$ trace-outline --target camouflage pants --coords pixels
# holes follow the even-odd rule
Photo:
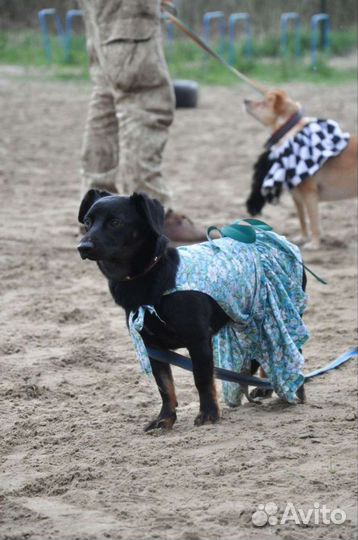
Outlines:
[[[135,41],[119,40],[94,48],[88,40],[93,88],[85,132],[82,154],[82,191],[93,187],[108,188],[119,180],[121,192],[143,191],[165,203],[170,198],[170,193],[163,180],[161,170],[162,154],[168,138],[168,129],[173,120],[174,102],[174,95],[163,53],[160,24],[150,39]]]

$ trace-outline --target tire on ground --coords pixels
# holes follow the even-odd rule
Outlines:
[[[185,80],[174,80],[174,88],[176,100],[176,108],[196,108],[198,101],[198,85],[195,81]]]

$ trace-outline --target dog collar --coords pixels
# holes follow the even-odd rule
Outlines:
[[[131,281],[141,277],[145,275],[156,266],[159,261],[161,260],[162,256],[155,256],[151,264],[142,272],[133,276],[127,276],[123,279],[119,281],[123,281],[121,282]]]
[[[287,121],[287,122],[277,129],[269,138],[264,145],[265,149],[269,149],[283,137],[287,133],[303,118],[303,109],[300,110],[293,114]]]

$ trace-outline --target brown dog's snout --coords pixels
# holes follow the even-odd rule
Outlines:
[[[244,106],[247,108],[253,107],[254,106],[256,102],[254,100],[250,99],[244,99]]]
[[[78,249],[79,252],[82,259],[91,258],[91,256],[94,252],[95,246],[93,242],[89,240],[83,240],[79,245],[77,249]]]
[[[244,111],[249,112],[251,111],[253,104],[253,100],[244,98],[246,99],[243,100],[243,107]]]

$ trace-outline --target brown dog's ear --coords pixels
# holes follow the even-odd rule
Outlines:
[[[91,207],[98,199],[112,195],[110,192],[97,190],[98,189],[90,189],[86,194],[83,199],[80,205],[78,217],[78,222],[83,223],[84,218],[88,211]]]
[[[141,216],[145,219],[149,226],[158,236],[163,235],[164,217],[164,209],[162,205],[158,200],[150,198],[149,196],[144,193],[133,193],[130,199],[135,205],[137,210]]]
[[[279,115],[284,112],[284,110],[287,98],[287,94],[281,90],[277,90],[274,94],[275,95],[274,108],[275,113]]]

